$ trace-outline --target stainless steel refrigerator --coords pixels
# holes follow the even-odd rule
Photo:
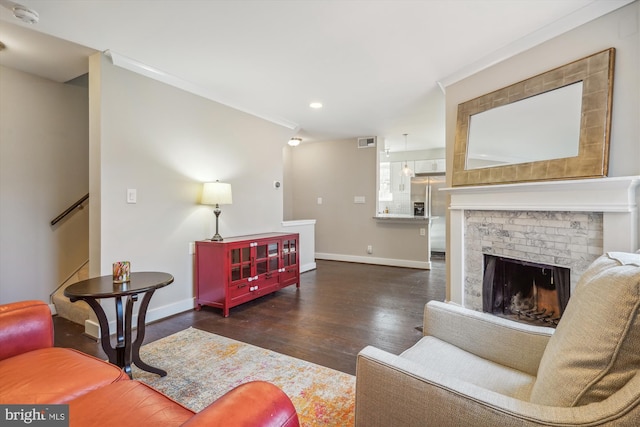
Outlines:
[[[446,200],[445,193],[438,190],[445,187],[445,175],[441,173],[437,174],[417,174],[411,181],[411,199],[414,215],[419,215],[422,211],[424,215],[431,217],[429,234],[431,247],[432,252],[445,253],[445,229]],[[423,202],[424,209],[420,209]]]

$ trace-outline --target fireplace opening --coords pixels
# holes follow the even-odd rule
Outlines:
[[[483,296],[483,311],[516,320],[555,327],[560,319],[569,299],[570,289],[570,268],[548,265],[484,254]]]

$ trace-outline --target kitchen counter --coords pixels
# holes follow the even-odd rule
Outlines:
[[[378,220],[389,221],[414,222],[428,222],[432,219],[438,218],[436,217],[418,216],[403,214],[378,214],[372,218]]]

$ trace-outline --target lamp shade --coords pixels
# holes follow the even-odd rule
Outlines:
[[[201,204],[209,205],[213,205],[232,204],[232,194],[231,185],[228,183],[224,183],[218,181],[214,182],[204,183],[203,190],[201,200]]]

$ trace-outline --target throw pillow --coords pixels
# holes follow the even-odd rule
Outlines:
[[[640,361],[640,319],[638,314],[640,299],[640,254],[608,253],[598,258],[585,272],[578,282],[559,323],[544,352],[530,399],[534,403],[551,406],[572,407],[604,400],[627,383],[637,372]]]

